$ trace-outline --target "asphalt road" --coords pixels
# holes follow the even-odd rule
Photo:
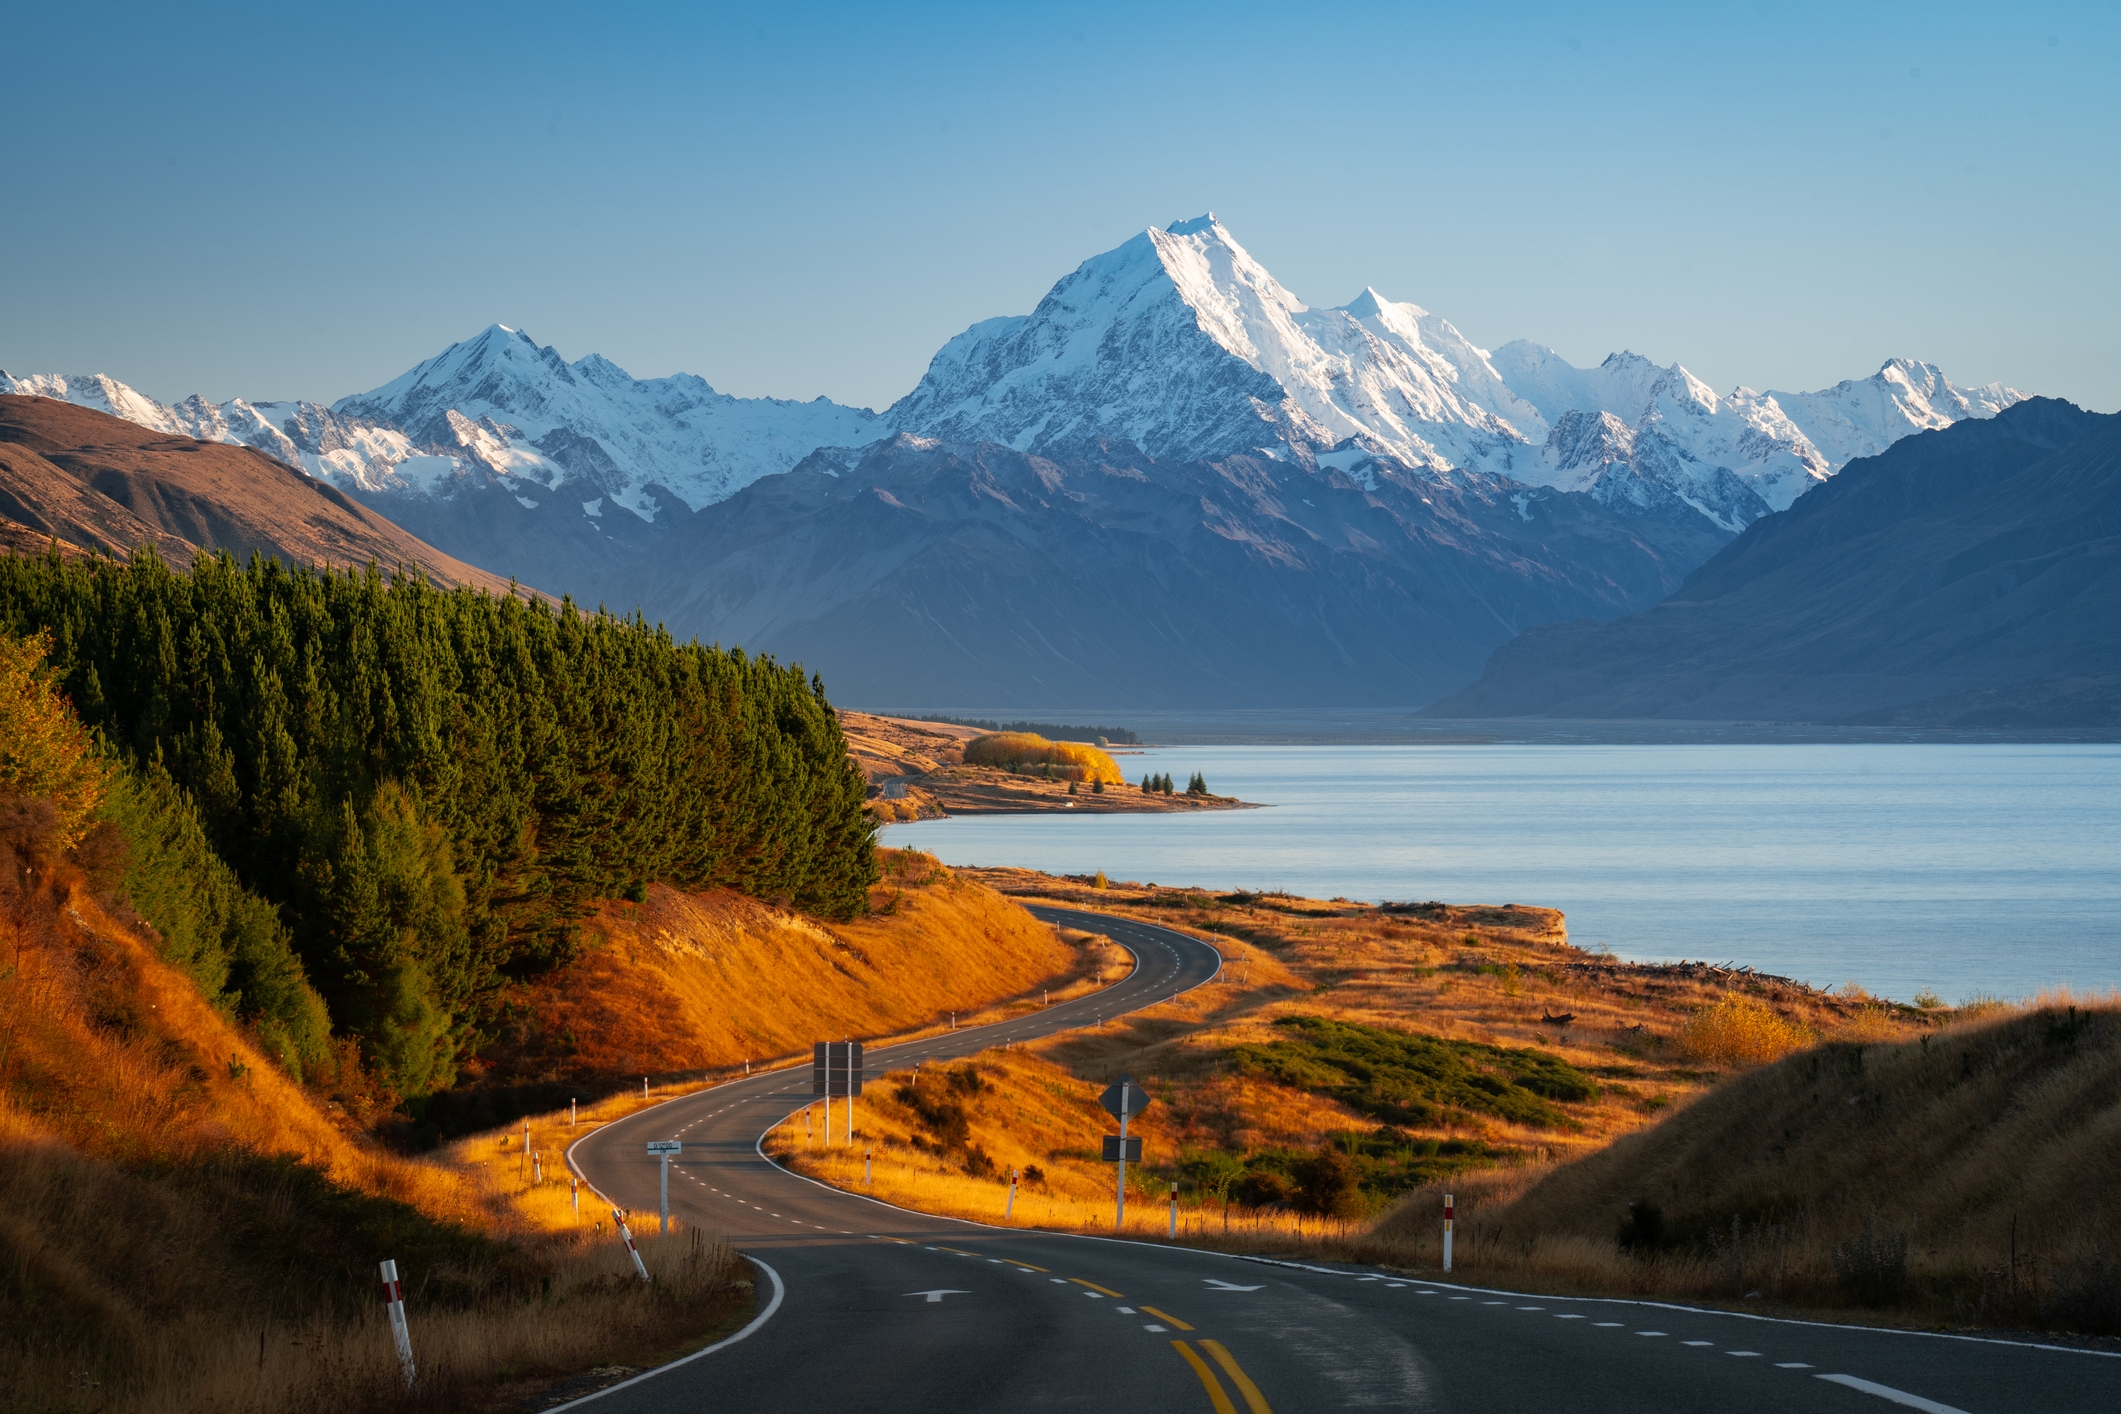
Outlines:
[[[610,1200],[655,1219],[658,1173],[643,1143],[676,1137],[685,1145],[671,1178],[673,1216],[725,1237],[759,1265],[760,1319],[736,1342],[583,1400],[601,1414],[683,1410],[982,1411],[1060,1409],[1258,1414],[1381,1408],[1450,1411],[1885,1411],[1891,1406],[1972,1413],[2121,1410],[2121,1358],[2017,1344],[1818,1325],[1643,1303],[1526,1296],[1319,1265],[1272,1263],[1134,1242],[999,1229],[917,1214],[821,1186],[772,1165],[757,1150],[760,1135],[811,1097],[808,1065],[746,1078],[645,1110],[594,1132],[570,1149],[570,1164]],[[1040,917],[1102,932],[1135,953],[1136,969],[1113,988],[1013,1020],[868,1052],[869,1074],[1091,1024],[1211,980],[1221,960],[1209,944],[1134,920],[1038,907]]]

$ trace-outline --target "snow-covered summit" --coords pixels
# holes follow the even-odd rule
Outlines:
[[[520,331],[496,323],[368,393],[342,398],[331,409],[343,418],[399,430],[418,450],[478,465],[497,477],[550,490],[563,481],[579,480],[644,519],[654,520],[665,492],[691,510],[725,498],[762,475],[785,470],[817,446],[865,443],[889,430],[872,411],[817,400],[741,399],[719,393],[695,374],[640,381],[598,354],[571,363]]]
[[[1157,456],[1194,458],[1275,445],[1314,455],[1355,439],[1373,451],[1421,467],[1487,466],[1525,439],[1507,424],[1518,403],[1477,350],[1446,322],[1413,305],[1394,304],[1367,290],[1343,309],[1314,310],[1281,286],[1211,214],[1144,231],[1059,281],[1029,316],[983,321],[944,345],[917,388],[884,415],[894,425],[961,440],[994,440],[1027,451],[1044,451],[1101,437],[1126,439]]]

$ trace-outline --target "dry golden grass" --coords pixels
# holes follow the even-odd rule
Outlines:
[[[1508,1184],[1462,1194],[1458,1265],[1500,1277],[1600,1290],[1779,1300],[1816,1307],[1882,1302],[1928,1319],[2058,1325],[2121,1332],[2121,1292],[2111,1263],[2121,1229],[2121,1100],[2121,999],[2049,996],[1894,1043],[1832,1042],[1734,1078],[1668,1120],[1575,1163],[1516,1175]],[[1437,1262],[1436,1194],[1429,1193],[1380,1226],[1376,1236],[1412,1267]],[[1849,1245],[1870,1223],[1879,1236],[1906,1238],[1904,1276],[1866,1293],[1848,1269]],[[1640,1208],[1656,1208],[1662,1238],[1625,1251],[1618,1237]]]
[[[1279,896],[1234,896],[997,870],[979,875],[1005,893],[1142,917],[1214,940],[1228,960],[1223,979],[1182,999],[1094,1028],[974,1059],[982,1088],[956,1097],[966,1114],[965,1144],[938,1150],[931,1122],[885,1095],[864,1104],[864,1132],[877,1151],[872,1194],[911,1207],[1000,1222],[1008,1169],[1038,1167],[1044,1182],[1019,1191],[1014,1224],[1109,1231],[1113,1170],[1096,1157],[1096,1139],[1113,1127],[1093,1097],[1122,1070],[1149,1084],[1160,1103],[1136,1124],[1149,1152],[1127,1227],[1143,1237],[1167,1230],[1167,1183],[1182,1157],[1304,1148],[1375,1123],[1327,1099],[1228,1070],[1230,1047],[1276,1040],[1275,1018],[1298,1014],[1549,1052],[1599,1078],[1599,1099],[1567,1106],[1570,1125],[1542,1129],[1460,1114],[1430,1136],[1484,1141],[1493,1153],[1356,1225],[1232,1207],[1226,1236],[1221,1202],[1188,1186],[1180,1201],[1181,1234],[1192,1241],[1435,1267],[1442,1191],[1456,1193],[1462,1218],[1457,1265],[1486,1279],[1597,1291],[1776,1300],[1814,1309],[1859,1301],[1835,1274],[1833,1255],[1873,1218],[1879,1234],[1914,1233],[1900,1308],[1928,1319],[2070,1321],[2068,1301],[2097,1301],[2096,1251],[2121,1231],[2121,1196],[2109,1179],[2121,1159],[2121,1022],[2113,1002],[2054,997],[1923,1013],[1846,988],[1836,993],[1701,965],[1633,966],[1571,948],[1551,910],[1422,906],[1404,911]],[[770,1143],[789,1163],[838,1184],[860,1186],[859,1154],[807,1150],[799,1124],[781,1127]],[[1617,1239],[1632,1200],[1661,1205],[1665,1245],[1629,1252]],[[2011,1214],[2019,1215],[2019,1264],[2009,1262]],[[967,1173],[975,1149],[994,1172]]]
[[[967,1015],[1016,1000],[1027,1006],[1044,988],[1059,992],[1079,981],[1084,965],[1079,953],[1016,904],[917,851],[883,850],[883,875],[865,916],[828,924],[730,892],[691,896],[656,886],[642,904],[608,902],[584,929],[588,944],[575,964],[525,986],[520,1000],[531,1021],[487,1050],[488,1076],[525,1082],[577,1077],[609,1084],[622,1077],[698,1074],[799,1056],[819,1037],[906,1034],[952,1012]]]
[[[376,1148],[320,1096],[295,1084],[134,932],[105,915],[63,861],[40,857],[29,875],[16,833],[0,848],[0,1313],[0,1387],[21,1407],[158,1411],[460,1408],[481,1402],[499,1381],[557,1377],[596,1365],[661,1357],[729,1322],[743,1306],[742,1271],[728,1252],[687,1238],[657,1251],[659,1285],[644,1291],[610,1237],[558,1222],[549,1187],[518,1193],[466,1167],[414,1160]],[[401,1260],[424,1377],[417,1398],[404,1396],[380,1310],[375,1262]]]
[[[1056,778],[1083,783],[1101,780],[1108,784],[1121,784],[1124,778],[1111,755],[1096,746],[1074,742],[1054,742],[1032,733],[1002,732],[979,736],[964,745],[961,758],[966,765],[993,767],[1021,774],[1048,774]]]
[[[1810,1031],[1785,1019],[1757,998],[1733,993],[1697,1010],[1678,1031],[1677,1046],[1688,1057],[1703,1064],[1731,1068],[1768,1064],[1813,1041]]]

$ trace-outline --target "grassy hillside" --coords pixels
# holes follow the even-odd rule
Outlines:
[[[189,975],[159,958],[155,938],[115,915],[75,853],[62,852],[50,804],[17,796],[0,805],[0,1381],[9,1406],[43,1410],[347,1410],[386,1407],[461,1408],[484,1399],[499,1379],[550,1377],[617,1360],[649,1359],[732,1319],[744,1306],[741,1272],[719,1246],[674,1238],[652,1251],[659,1287],[626,1280],[623,1253],[589,1233],[549,1229],[527,1208],[447,1167],[398,1158],[363,1140],[340,1109],[286,1075],[252,1033],[210,1002]],[[377,1296],[376,1262],[395,1258],[411,1292],[415,1350],[425,1373],[419,1399],[404,1398]]]
[[[2121,1335],[2121,1005],[2110,999],[2089,1006],[2065,1001],[1991,1010],[1899,1044],[1828,1043],[1728,1080],[1661,1124],[1541,1177],[1512,1201],[1475,1203],[1459,1248],[1479,1267],[1596,1287],[1791,1301],[1815,1306],[1890,1307],[1945,1320],[2044,1325]],[[1401,1230],[1433,1225],[1433,1214],[1407,1214]]]
[[[1082,973],[1080,953],[1011,901],[916,851],[883,850],[868,913],[822,921],[725,891],[696,895],[655,888],[642,903],[607,902],[584,924],[581,953],[572,963],[525,986],[519,994],[519,1011],[487,1052],[492,1082],[590,1082],[715,1070],[801,1054],[818,1038],[902,1034],[953,1012],[966,1015],[1042,988],[1065,989]]]

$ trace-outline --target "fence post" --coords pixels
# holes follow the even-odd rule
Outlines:
[[[408,1390],[414,1389],[416,1379],[416,1371],[410,1342],[401,1286],[394,1258],[380,1262],[380,1272],[386,1291],[386,1301],[394,1342]]]
[[[633,1261],[641,1280],[647,1283],[650,1279],[643,1260],[637,1249],[634,1239],[620,1209],[613,1207],[612,1212],[615,1225]]]

